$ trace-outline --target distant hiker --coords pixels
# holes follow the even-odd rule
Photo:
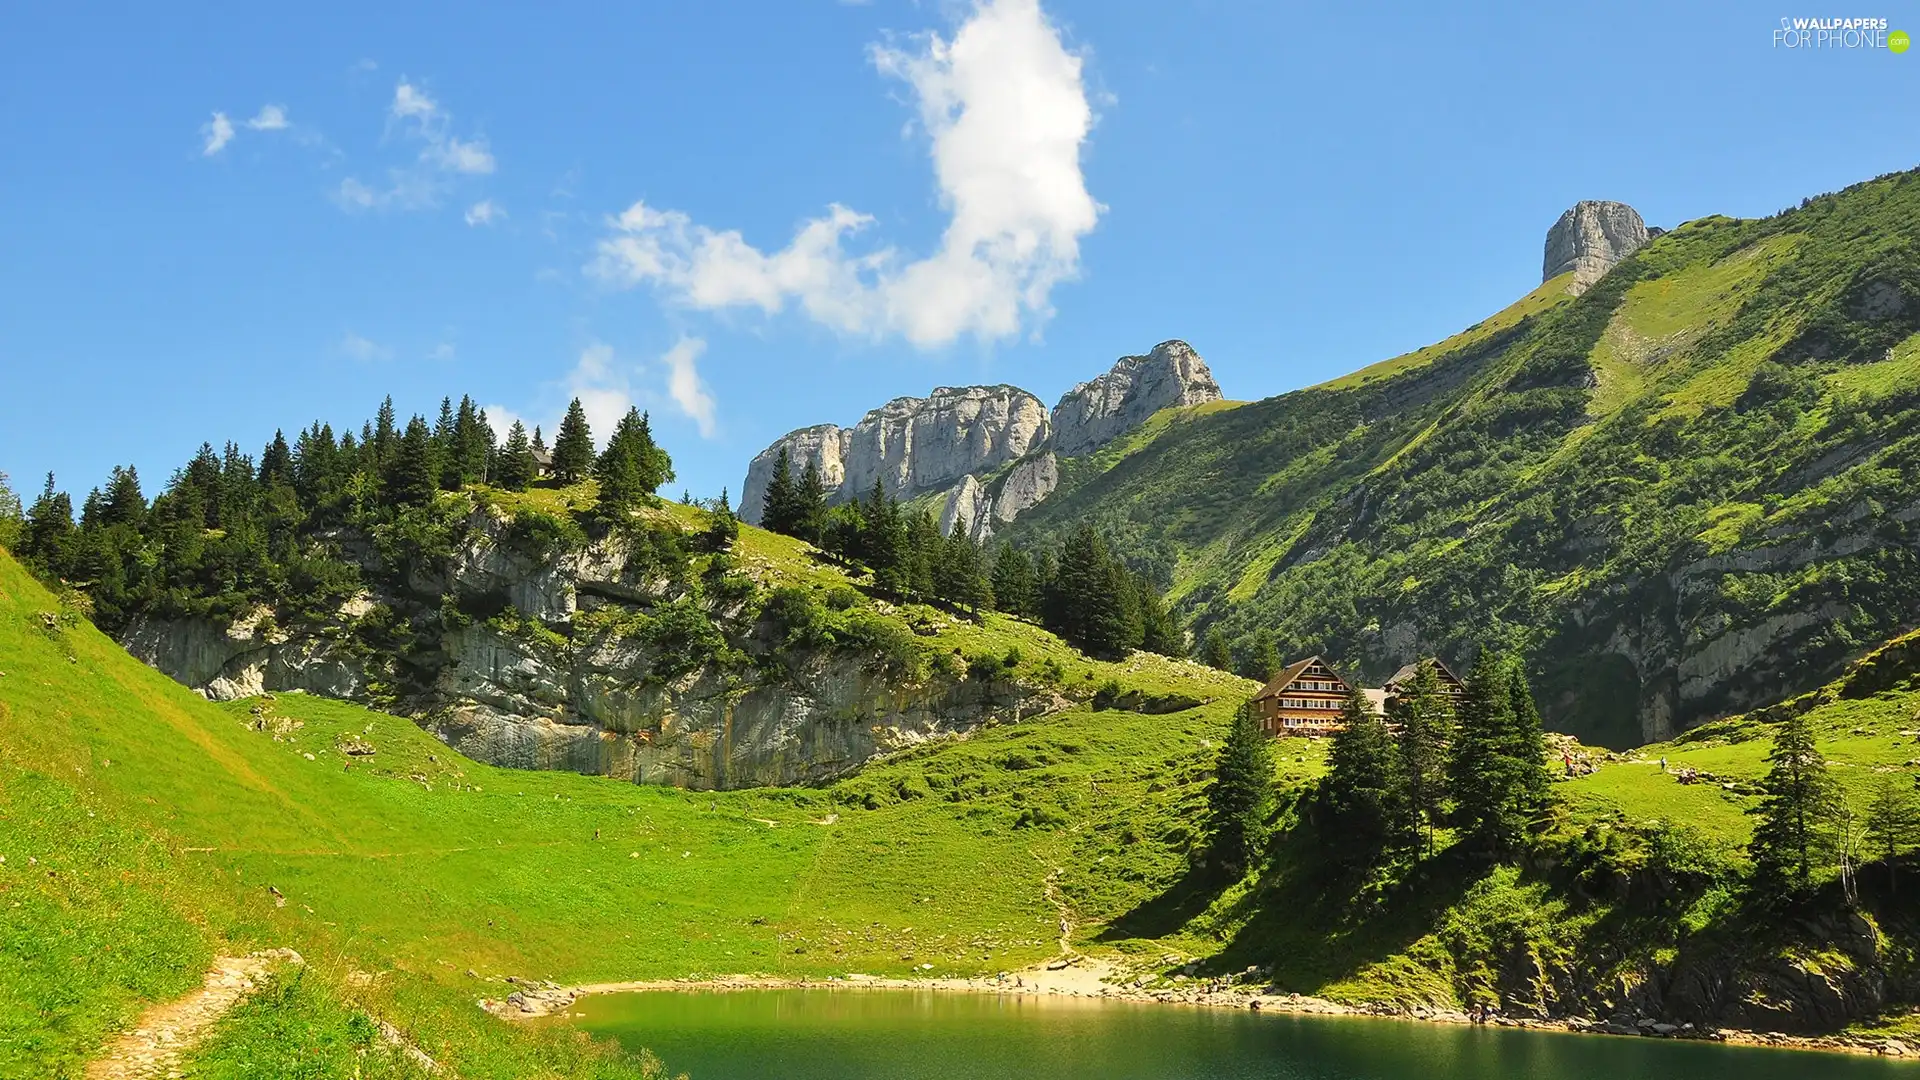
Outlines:
[[[594,831],[593,839],[597,842],[600,838],[601,830],[597,828]]]
[[[1664,755],[1659,762],[1660,769],[1665,774],[1668,770],[1668,760]]]

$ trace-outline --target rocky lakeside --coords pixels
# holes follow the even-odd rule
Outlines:
[[[1863,1034],[1804,1035],[1669,1022],[1626,1014],[1605,1018],[1542,1018],[1491,1013],[1478,1017],[1455,1008],[1386,1005],[1354,1006],[1319,997],[1288,992],[1265,981],[1265,973],[1256,967],[1228,977],[1204,979],[1183,974],[1136,972],[1093,957],[1075,956],[991,976],[902,978],[853,973],[822,978],[787,978],[758,975],[720,976],[569,985],[507,976],[502,997],[478,999],[479,1008],[508,1021],[566,1018],[575,1002],[588,995],[650,992],[728,992],[789,989],[926,991],[1077,999],[1305,1015],[1369,1017],[1451,1025],[1483,1024],[1497,1027],[1606,1036],[1675,1039],[1901,1058],[1920,1057],[1920,1042]]]

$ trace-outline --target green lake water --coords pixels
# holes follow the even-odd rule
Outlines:
[[[672,1070],[698,1080],[997,1080],[1004,1077],[1056,1080],[1754,1080],[1920,1080],[1920,1068],[1884,1059],[1648,1039],[1535,1032],[1366,1018],[1298,1016],[1068,999],[884,990],[810,989],[713,992],[657,992],[583,998],[574,1008],[584,1029],[655,1051]]]

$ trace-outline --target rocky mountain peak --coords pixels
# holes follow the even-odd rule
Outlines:
[[[1199,404],[1222,399],[1221,391],[1204,360],[1185,341],[1169,340],[1157,345],[1147,355],[1122,357],[1109,371],[1068,391],[1052,411],[1052,449],[1068,456],[1090,452],[1138,426],[1162,408]]]
[[[1574,272],[1574,291],[1583,292],[1615,265],[1646,244],[1651,235],[1640,215],[1633,207],[1621,202],[1582,200],[1564,212],[1548,232],[1544,248],[1543,282],[1570,271]]]

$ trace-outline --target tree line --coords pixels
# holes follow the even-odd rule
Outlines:
[[[443,398],[436,422],[417,414],[400,424],[390,396],[356,433],[317,420],[290,439],[278,430],[256,457],[230,441],[218,451],[208,442],[170,476],[162,491],[149,502],[134,466],[119,466],[76,507],[51,473],[30,507],[0,498],[0,537],[40,578],[82,587],[101,626],[116,631],[138,612],[176,615],[229,613],[251,600],[297,609],[340,599],[357,586],[357,571],[342,555],[342,531],[405,525],[445,493],[478,484],[522,492],[538,481],[545,455],[555,482],[599,480],[598,516],[615,521],[641,504],[673,476],[671,456],[653,440],[647,414],[631,408],[598,451],[579,399],[572,400],[548,450],[542,431],[514,421],[501,441],[472,397]]]
[[[1509,855],[1549,820],[1552,803],[1543,724],[1519,658],[1483,649],[1468,675],[1457,707],[1432,665],[1425,665],[1388,700],[1385,715],[1375,710],[1357,686],[1348,695],[1329,752],[1327,772],[1319,783],[1312,804],[1319,833],[1331,862],[1353,869],[1369,870],[1397,857],[1432,855],[1437,829],[1449,826],[1469,849],[1493,856]],[[1250,700],[1241,707],[1216,762],[1216,780],[1210,792],[1207,836],[1209,859],[1217,869],[1236,876],[1261,863],[1274,806],[1272,742]]]
[[[864,498],[829,508],[824,483],[814,461],[795,472],[788,449],[780,448],[761,507],[763,527],[804,540],[871,571],[876,588],[907,598],[942,601],[975,613],[991,609],[1034,620],[1090,655],[1113,658],[1137,648],[1177,657],[1185,652],[1182,631],[1155,586],[1128,566],[1089,525],[1077,529],[1058,546],[1030,554],[1003,541],[990,557],[972,537],[971,522],[959,516],[943,535],[930,509],[911,510],[889,495],[878,478]]]

